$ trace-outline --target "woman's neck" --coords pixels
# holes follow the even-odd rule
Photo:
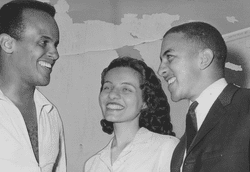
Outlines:
[[[139,126],[135,125],[124,125],[121,123],[117,124],[114,124],[114,138],[111,147],[111,164],[113,164],[116,160],[120,154],[125,148],[128,145],[132,142],[135,136],[139,129]]]
[[[139,129],[139,126],[132,125],[132,126],[125,125],[119,124],[114,124],[114,139],[112,145],[112,147],[123,147],[125,145],[129,144],[134,138]]]

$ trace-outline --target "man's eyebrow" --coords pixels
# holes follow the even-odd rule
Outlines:
[[[168,55],[168,53],[173,51],[173,49],[169,49],[165,51],[162,55],[162,56],[166,56],[167,53]]]
[[[53,39],[48,36],[43,35],[42,37],[41,35],[41,38],[48,39],[48,40],[52,40]]]
[[[52,41],[54,40],[50,37],[45,35],[44,35],[42,36],[41,37],[41,38],[46,39]],[[55,43],[55,45],[58,45],[59,44],[59,40],[56,40]]]

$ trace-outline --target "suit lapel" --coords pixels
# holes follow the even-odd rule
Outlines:
[[[202,125],[193,141],[190,146],[188,151],[187,152],[187,156],[193,148],[200,142],[202,138],[210,132],[222,118],[225,114],[226,111],[225,111],[224,107],[229,104],[231,103],[232,98],[234,94],[238,89],[239,88],[231,84],[228,84],[228,85],[222,92],[216,100],[209,111]]]
[[[186,147],[186,134],[184,133],[185,134],[181,137],[180,141],[176,147],[173,153],[171,163],[171,172],[180,172],[180,168],[183,162],[184,155]]]

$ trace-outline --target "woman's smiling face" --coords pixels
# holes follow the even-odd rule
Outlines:
[[[139,124],[139,114],[144,104],[142,97],[142,91],[140,88],[140,74],[135,70],[128,67],[117,67],[108,71],[104,79],[104,83],[101,91],[99,97],[99,102],[104,118],[109,121],[116,123],[130,122],[138,119]]]

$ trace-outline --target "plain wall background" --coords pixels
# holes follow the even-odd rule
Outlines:
[[[224,36],[229,48],[229,52],[226,75],[228,81],[232,82],[245,87],[249,87],[249,62],[250,40],[249,36],[250,16],[250,0],[245,0],[144,0],[42,0],[45,2],[50,2],[55,6],[57,11],[56,18],[60,31],[60,40],[59,49],[60,57],[53,70],[50,86],[39,88],[58,108],[64,124],[67,151],[68,169],[69,172],[79,172],[83,170],[83,165],[87,158],[88,158],[106,145],[112,136],[108,135],[103,132],[99,123],[102,117],[98,102],[98,96],[100,88],[100,76],[101,72],[112,60],[120,55],[130,55],[136,58],[141,58],[151,67],[156,71],[160,62],[159,58],[161,39],[164,33],[172,26],[185,22],[196,20],[208,22],[215,26]],[[170,101],[172,122],[174,126],[174,130],[179,138],[183,134],[185,125],[185,116],[189,102],[183,101],[176,103],[172,102],[166,84],[163,80],[162,84]],[[1,6],[9,0],[1,0],[0,5]]]

